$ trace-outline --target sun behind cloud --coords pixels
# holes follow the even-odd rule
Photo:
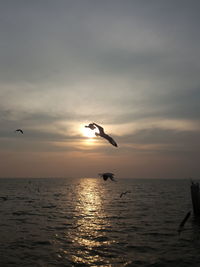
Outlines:
[[[89,128],[83,127],[82,126],[81,131],[83,135],[84,136],[90,138],[96,137],[95,136],[95,131],[94,131]]]

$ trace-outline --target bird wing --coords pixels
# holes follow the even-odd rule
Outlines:
[[[103,127],[102,127],[99,125],[95,123],[92,124],[97,127],[99,131],[99,133],[101,136],[105,134],[104,131]]]
[[[23,131],[21,129],[17,129],[16,131],[21,132],[23,135]]]
[[[113,176],[108,177],[113,181],[116,181]]]
[[[112,173],[106,172],[108,173],[104,173],[101,175],[104,175],[108,177],[112,177],[113,179],[114,174]]]
[[[104,138],[108,140],[108,142],[110,142],[113,146],[117,147],[118,146],[117,144],[112,137],[108,135],[104,132],[104,128],[99,125],[95,123],[92,123],[92,125],[97,127],[99,131],[99,133],[95,133],[97,137],[98,135],[99,137],[99,135]]]
[[[109,143],[110,143],[114,146],[117,147],[118,145],[117,144],[112,137],[106,134],[102,136],[103,138],[107,139]]]
[[[112,173],[99,173],[98,175],[104,179],[106,181],[109,177],[112,181],[116,181],[113,176],[115,175]]]

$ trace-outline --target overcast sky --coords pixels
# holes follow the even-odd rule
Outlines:
[[[200,36],[199,32],[200,22],[200,2],[196,0],[153,0],[149,1],[141,0],[33,0],[0,0],[0,172],[0,177],[96,177],[99,172],[110,171],[115,173],[116,177],[145,178],[185,178],[189,177],[198,178],[200,174],[200,141]],[[81,132],[85,125],[93,121],[103,126],[106,132],[114,137],[119,146],[115,148],[102,138],[89,139]],[[18,128],[24,129],[24,136],[13,132]]]

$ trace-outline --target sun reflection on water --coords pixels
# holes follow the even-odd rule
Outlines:
[[[68,196],[66,196],[70,203],[70,205],[64,206],[68,208],[68,216],[65,223],[69,225],[68,229],[64,230],[62,234],[58,235],[56,238],[55,246],[57,247],[57,256],[59,260],[68,261],[69,266],[75,266],[80,264],[80,266],[98,266],[103,263],[103,266],[111,266],[112,257],[116,257],[111,247],[117,243],[116,237],[111,234],[113,230],[113,223],[110,217],[110,209],[109,209],[111,197],[111,192],[109,186],[100,179],[90,178],[83,178],[74,183],[71,184],[71,189]],[[69,219],[72,222],[69,224]]]
[[[77,220],[77,226],[80,225],[82,231],[83,230],[88,230],[88,231],[101,229],[104,222],[105,212],[103,208],[102,194],[101,192],[102,190],[100,180],[87,178],[89,179],[82,179],[80,185],[79,184],[80,190],[78,193],[78,200],[76,208],[77,213],[80,215],[80,219]]]
[[[109,228],[109,223],[106,218],[107,216],[104,209],[103,196],[103,188],[100,180],[88,178],[89,179],[82,179],[79,185],[78,199],[76,207],[76,211],[79,216],[77,220],[75,228],[77,227],[78,231],[78,235],[74,236],[73,242],[77,244],[75,246],[83,248],[80,252],[80,257],[74,256],[73,261],[81,263],[96,262],[101,260],[101,255],[95,255],[95,253],[91,251],[94,250],[102,246],[107,246],[113,242],[107,238],[104,231],[108,226]],[[93,256],[91,258],[91,252],[92,252]]]

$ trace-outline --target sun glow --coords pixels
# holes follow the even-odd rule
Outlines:
[[[84,127],[81,129],[83,135],[86,137],[91,138],[95,137],[95,131],[92,130],[88,128]]]

